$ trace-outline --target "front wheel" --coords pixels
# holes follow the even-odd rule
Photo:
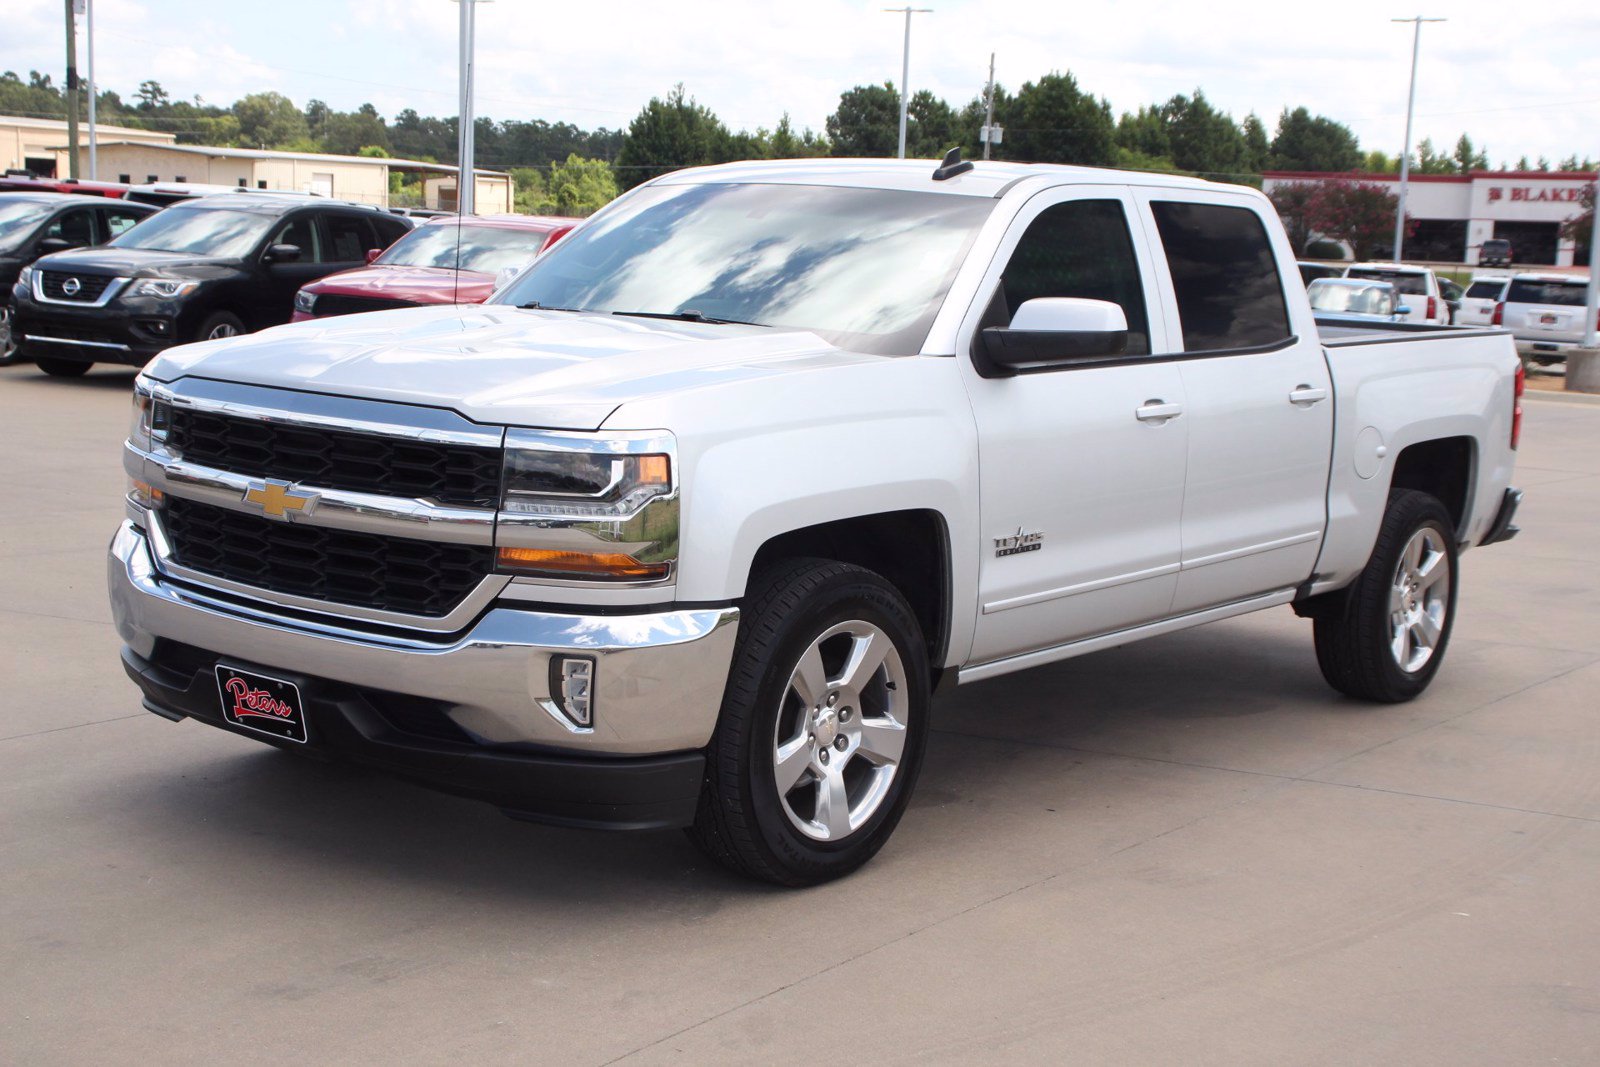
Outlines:
[[[238,316],[226,311],[218,311],[207,317],[202,323],[196,333],[196,340],[210,340],[237,336],[246,332],[243,322]]]
[[[1451,516],[1436,497],[1414,490],[1393,490],[1371,558],[1350,591],[1348,605],[1341,616],[1315,619],[1314,634],[1319,666],[1329,685],[1351,697],[1393,704],[1413,699],[1426,688],[1442,662],[1453,624],[1458,578],[1458,557]]]
[[[13,308],[8,304],[0,305],[0,366],[10,366],[22,361],[20,354],[20,343],[15,332]]]
[[[909,799],[924,753],[930,697],[927,652],[916,616],[897,589],[877,574],[849,564],[808,558],[786,563],[758,577],[748,598],[719,722],[708,750],[707,773],[691,838],[713,858],[746,875],[788,886],[817,884],[849,873],[871,859],[893,832]]]

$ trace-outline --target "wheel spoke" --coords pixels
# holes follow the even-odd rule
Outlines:
[[[1424,538],[1419,533],[1408,542],[1404,554],[1404,562],[1406,570],[1413,578],[1417,576],[1421,560],[1421,556],[1424,545]]]
[[[1411,653],[1410,626],[1403,623],[1395,632],[1392,640],[1391,649],[1396,663],[1404,669],[1408,667]]]
[[[1417,577],[1420,589],[1427,590],[1448,576],[1449,569],[1447,556],[1442,552],[1435,551],[1428,556],[1419,569]]]
[[[802,723],[802,732],[795,738],[778,749],[776,753],[775,770],[776,785],[780,796],[785,796],[793,789],[810,765],[811,755],[811,745]]]
[[[814,642],[802,656],[791,677],[790,686],[806,707],[806,712],[823,702],[827,688],[827,677],[819,646]]]
[[[839,679],[840,686],[859,694],[872,679],[893,647],[887,636],[875,629],[866,635],[853,637],[850,652]]]
[[[1419,615],[1414,628],[1418,638],[1417,643],[1430,650],[1437,647],[1442,631],[1440,624],[1428,612],[1424,612]]]
[[[850,804],[841,765],[837,765],[824,772],[817,785],[816,821],[826,828],[830,840],[840,839],[850,833]]]
[[[904,748],[905,738],[905,727],[888,718],[862,719],[860,730],[860,754],[872,763],[879,765],[899,763]]]

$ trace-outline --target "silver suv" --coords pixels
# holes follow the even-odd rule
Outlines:
[[[1513,332],[1519,353],[1543,364],[1564,362],[1566,351],[1581,344],[1585,331],[1585,317],[1587,278],[1580,275],[1545,274],[1519,274],[1514,276],[1504,299],[1503,325]]]

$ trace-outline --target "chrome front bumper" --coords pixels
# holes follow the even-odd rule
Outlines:
[[[161,573],[144,530],[125,520],[110,544],[108,579],[113,616],[120,636],[137,656],[149,658],[162,638],[248,664],[370,689],[439,701],[452,722],[484,746],[516,744],[592,756],[632,756],[704,748],[714,728],[730,666],[739,611],[730,607],[619,615],[572,615],[491,605],[462,634],[444,635],[350,628],[271,613],[269,604],[251,604]],[[594,726],[580,729],[569,722],[550,697],[550,658],[566,653],[595,659]]]

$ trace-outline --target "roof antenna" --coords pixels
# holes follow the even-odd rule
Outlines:
[[[940,166],[936,168],[932,176],[934,181],[944,181],[974,169],[974,164],[969,161],[962,161],[960,147],[958,146],[951,149],[945,156]]]

